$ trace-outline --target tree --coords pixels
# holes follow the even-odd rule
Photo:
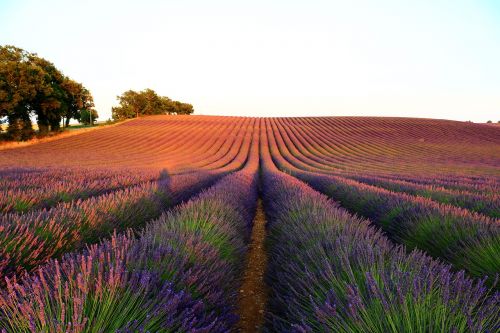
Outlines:
[[[52,63],[34,54],[13,46],[0,46],[0,118],[7,118],[8,124],[7,132],[13,140],[25,140],[31,138],[34,134],[31,122],[31,117],[36,116],[40,135],[46,134],[50,131],[59,131],[62,117],[66,117],[66,125],[71,118],[79,119],[79,112],[83,109],[89,109],[94,106],[91,94],[80,84],[63,75]]]
[[[89,118],[91,110],[94,121],[98,116],[97,112],[94,108],[94,104],[92,96],[89,91],[85,88],[81,84],[70,79],[66,78],[62,85],[65,92],[64,105],[64,111],[63,116],[64,120],[64,124],[67,128],[69,126],[69,122],[72,118],[84,123],[90,123]]]
[[[88,125],[91,124],[93,125],[98,117],[98,114],[96,110],[94,109],[84,109],[80,111],[80,115],[79,122],[82,124]]]
[[[493,122],[490,120],[488,120],[487,123],[490,124]]]
[[[37,121],[40,135],[44,135],[51,131],[59,131],[62,114],[64,110],[64,102],[65,92],[62,85],[65,79],[64,75],[50,62],[33,54],[29,54],[30,61],[41,69],[44,73],[44,80],[38,88],[35,97],[31,102],[31,107],[37,116]]]
[[[145,90],[138,92],[131,90],[126,91],[121,95],[117,97],[120,105],[112,108],[112,116],[114,120],[121,120],[128,119],[145,115],[176,114],[190,114],[194,112],[194,107],[190,104],[174,101],[165,96],[159,96],[153,89],[145,89]]]
[[[143,101],[141,97],[136,91],[129,90],[125,92],[120,96],[117,96],[120,106],[112,108],[112,115],[113,119],[117,120],[121,120],[136,117],[142,112],[143,105]]]
[[[192,105],[187,103],[177,102],[179,101],[174,101],[175,105],[175,113],[177,114],[181,114],[188,115],[193,113],[194,111],[194,109]]]
[[[12,46],[0,47],[0,117],[6,117],[9,125],[7,131],[8,135],[15,140],[20,140],[29,139],[33,134],[30,117],[33,110],[32,103],[40,90],[44,88],[45,73],[38,65],[31,62],[31,54],[19,48]]]

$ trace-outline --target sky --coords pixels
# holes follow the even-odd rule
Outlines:
[[[81,83],[91,91],[101,120],[111,117],[111,107],[117,104],[116,97],[128,89],[139,90],[150,88],[162,95],[195,105],[195,114],[250,116],[396,116],[433,118],[480,122],[500,120],[500,0],[352,0],[222,1],[166,0],[162,1],[68,0],[0,0],[0,44],[17,46],[41,56],[54,63],[64,74]]]

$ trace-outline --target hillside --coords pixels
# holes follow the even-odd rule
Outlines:
[[[271,131],[282,149],[282,153],[288,152],[295,156],[292,163],[316,170],[327,170],[339,172],[402,173],[406,174],[443,173],[498,175],[500,162],[500,128],[491,126],[451,121],[403,118],[340,117],[308,118],[261,118],[201,116],[153,116],[135,120],[116,126],[36,145],[0,152],[0,166],[45,167],[49,166],[111,168],[127,167],[180,169],[189,168],[203,168],[210,169],[228,163],[234,159],[236,153],[250,144],[251,134],[260,131]]]

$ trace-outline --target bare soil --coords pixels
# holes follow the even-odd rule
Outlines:
[[[257,210],[254,222],[243,281],[242,285],[239,291],[238,315],[240,316],[240,321],[238,325],[239,332],[257,332],[261,331],[264,321],[264,315],[267,298],[267,288],[264,281],[264,275],[267,263],[267,255],[264,248],[264,243],[266,235],[265,222],[266,224],[265,216],[261,199],[258,199]]]

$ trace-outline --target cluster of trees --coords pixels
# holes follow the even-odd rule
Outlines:
[[[7,134],[10,139],[17,140],[27,140],[34,136],[35,132],[32,126],[31,117],[36,116],[39,134],[44,135],[52,131],[60,130],[62,120],[63,126],[68,126],[71,118],[84,122],[93,122],[98,115],[94,108],[94,103],[91,93],[81,84],[76,82],[64,75],[50,62],[34,54],[13,46],[0,46],[0,118],[2,122],[8,122]]]
[[[145,90],[138,92],[131,90],[124,92],[121,96],[117,96],[120,106],[112,108],[112,116],[114,120],[122,120],[147,115],[176,114],[192,114],[194,110],[191,104],[174,101],[167,97],[158,95],[153,89],[146,89]]]

